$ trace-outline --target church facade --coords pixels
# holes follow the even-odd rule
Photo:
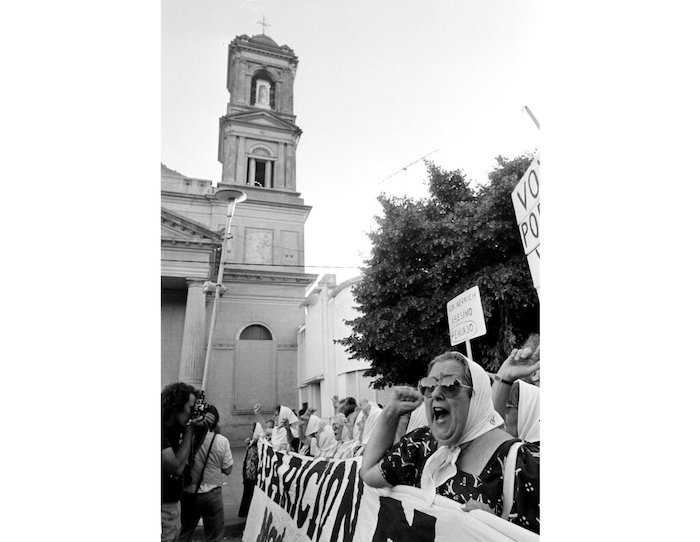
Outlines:
[[[225,291],[219,299],[206,385],[206,400],[216,406],[221,416],[220,427],[233,445],[239,445],[250,433],[254,402],[262,403],[263,416],[270,417],[276,404],[284,404],[296,409],[299,398],[298,351],[297,334],[304,321],[305,292],[317,276],[304,273],[304,224],[311,210],[296,190],[296,152],[301,134],[293,110],[293,85],[298,59],[289,47],[277,45],[268,35],[238,36],[229,45],[227,82],[230,98],[220,124],[218,157],[223,169],[218,188],[236,188],[246,193],[248,199],[236,205],[230,237],[226,242],[223,285]],[[226,223],[227,203],[215,199],[212,181],[185,176],[162,165],[161,170],[161,213],[162,385],[180,380],[201,388],[213,299],[212,289],[204,283],[216,281]]]

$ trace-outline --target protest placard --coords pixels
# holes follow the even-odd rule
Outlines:
[[[539,536],[496,516],[478,511],[468,513],[461,510],[459,504],[440,496],[436,497],[436,504],[427,504],[419,489],[405,486],[378,490],[365,485],[359,475],[361,457],[344,460],[314,459],[293,453],[276,451],[267,443],[259,442],[260,458],[258,478],[243,534],[243,542],[389,542],[445,542],[456,540],[471,542],[537,542]]]
[[[474,286],[451,300],[447,304],[447,314],[451,345],[454,346],[461,343],[486,334],[486,328],[483,310],[481,303],[479,290],[478,286]]]
[[[533,160],[530,166],[516,186],[511,195],[519,231],[535,288],[539,295],[540,232],[540,174],[539,170],[540,164],[539,154]]]

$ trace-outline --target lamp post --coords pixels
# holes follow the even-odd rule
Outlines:
[[[243,202],[247,197],[246,193],[236,189],[223,188],[215,191],[215,197],[219,200],[228,202],[227,221],[226,230],[222,244],[220,260],[214,295],[214,301],[213,305],[208,340],[206,350],[201,392],[202,403],[207,380],[208,368],[210,359],[219,298],[221,292],[225,262],[227,254],[227,246],[230,235],[232,223],[232,219],[237,202]]]

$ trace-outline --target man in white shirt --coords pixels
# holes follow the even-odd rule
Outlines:
[[[219,419],[218,410],[210,404],[206,410],[214,415],[215,421],[204,437],[203,441],[196,454],[191,471],[192,483],[185,487],[181,502],[182,506],[182,526],[178,542],[190,542],[200,518],[204,521],[205,540],[219,542],[223,540],[224,532],[224,516],[222,492],[222,487],[233,467],[233,461],[229,442],[227,438],[217,432],[217,426]]]

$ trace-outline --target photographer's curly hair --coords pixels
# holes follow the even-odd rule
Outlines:
[[[168,385],[161,391],[161,412],[162,420],[166,420],[172,416],[181,412],[190,399],[190,394],[196,395],[197,391],[194,387],[183,382],[177,382]]]

